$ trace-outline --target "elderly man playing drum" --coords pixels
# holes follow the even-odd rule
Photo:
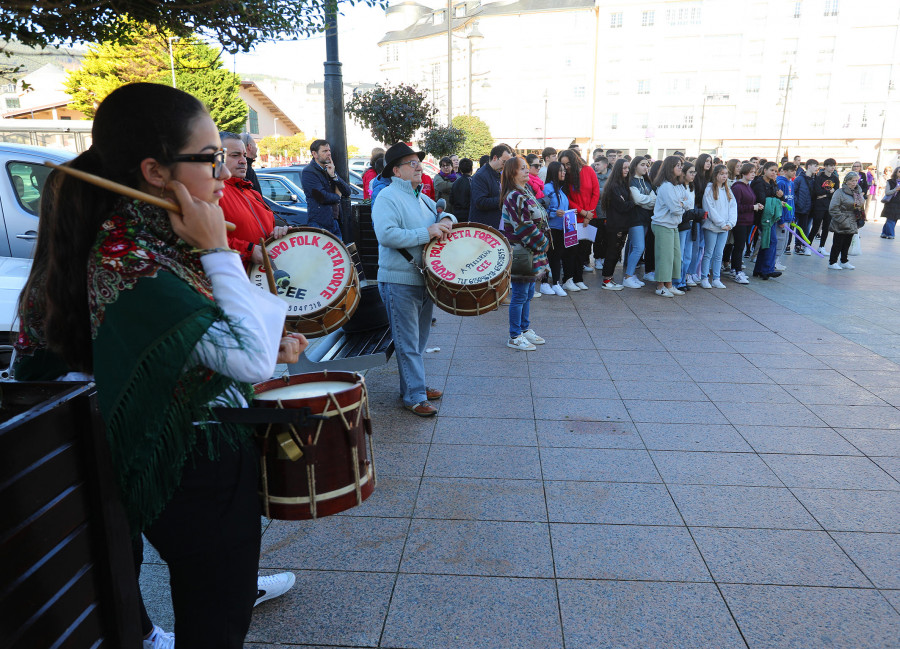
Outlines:
[[[228,235],[229,246],[240,254],[242,261],[256,265],[263,264],[263,252],[259,244],[259,238],[265,239],[274,234],[275,238],[283,236],[288,230],[288,226],[274,226],[274,215],[264,202],[262,197],[245,178],[249,167],[246,146],[239,135],[231,132],[220,132],[222,146],[226,152],[225,164],[231,175],[225,184],[220,202],[226,220],[234,224],[237,228]]]
[[[380,293],[389,317],[399,370],[401,394],[404,407],[420,417],[434,416],[438,410],[428,401],[439,399],[443,391],[426,387],[423,355],[431,327],[433,303],[427,292],[424,278],[417,264],[421,262],[423,246],[431,239],[445,240],[456,220],[452,214],[438,213],[434,202],[420,191],[424,153],[413,151],[407,144],[399,143],[389,148],[385,155],[385,165],[382,175],[391,184],[381,191],[373,209],[372,219],[379,244],[378,279]]]

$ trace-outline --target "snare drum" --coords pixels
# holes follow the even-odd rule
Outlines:
[[[264,516],[281,520],[304,520],[335,514],[360,504],[373,492],[375,481],[373,446],[366,388],[363,377],[357,373],[322,371],[269,380],[255,386],[254,407],[289,408],[310,408],[312,417],[307,425],[271,424],[258,427],[256,437],[260,452],[260,494]]]
[[[461,316],[473,316],[496,310],[510,289],[511,247],[500,232],[489,226],[473,223],[454,224],[447,241],[431,240],[423,249],[423,264],[427,291],[436,305],[444,311]]]
[[[283,237],[266,241],[266,252],[270,258],[278,294],[288,305],[285,327],[289,331],[303,334],[310,338],[322,336],[340,327],[348,321],[358,306],[360,297],[359,280],[348,250],[333,234],[318,228],[293,228]],[[250,274],[251,281],[264,290],[269,291],[264,266],[252,266]]]

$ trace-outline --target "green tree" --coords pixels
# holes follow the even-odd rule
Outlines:
[[[171,85],[171,76],[168,38],[173,35],[151,26],[132,23],[129,44],[124,45],[110,42],[91,45],[81,68],[67,74],[65,87],[72,100],[71,106],[92,119],[98,105],[110,92],[123,85],[134,82],[149,82]],[[243,131],[249,109],[239,95],[240,78],[223,67],[219,51],[193,35],[173,41],[172,47],[177,87],[192,94],[206,104],[216,125],[222,130]]]
[[[426,152],[431,154],[438,159],[457,153],[461,150],[466,138],[466,133],[461,129],[454,126],[438,126],[424,132],[423,137],[420,143]]]
[[[467,115],[460,115],[453,118],[452,125],[465,133],[465,140],[458,152],[459,157],[467,157],[477,162],[480,157],[489,153],[494,144],[494,140],[486,123],[478,117]]]
[[[267,136],[256,142],[261,155],[266,155],[270,154],[278,156],[286,155],[292,157],[308,156],[310,152],[309,147],[312,141],[303,132],[290,136]]]
[[[401,142],[410,142],[418,130],[434,126],[435,107],[428,100],[428,93],[414,85],[400,84],[396,86],[385,86],[377,85],[374,89],[356,94],[346,105],[345,110],[356,122],[369,129],[376,140],[388,146]]]
[[[325,30],[327,9],[337,9],[338,2],[351,5],[387,6],[387,0],[218,0],[214,2],[203,0],[117,0],[113,2],[99,2],[93,0],[5,0],[0,5],[0,39],[6,42],[14,40],[24,45],[41,47],[58,42],[118,42],[125,45],[134,34],[122,23],[125,18],[154,25],[161,30],[185,38],[197,32],[210,36],[221,43],[229,52],[248,51],[258,42],[295,39],[300,36],[310,36]]]

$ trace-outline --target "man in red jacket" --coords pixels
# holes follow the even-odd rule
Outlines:
[[[245,178],[248,166],[245,146],[238,134],[223,131],[220,135],[223,147],[226,151],[226,164],[232,176],[225,182],[224,193],[219,203],[226,220],[234,224],[236,229],[228,234],[229,246],[240,253],[243,263],[263,264],[263,252],[259,245],[259,238],[266,239],[270,236],[280,237],[287,233],[288,226],[274,226],[274,215],[266,205],[262,197]]]

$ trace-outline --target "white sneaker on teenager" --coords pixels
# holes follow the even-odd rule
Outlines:
[[[818,248],[818,252],[821,254],[825,254],[826,252],[826,248],[823,246]]]
[[[830,269],[837,270],[841,270],[844,268],[843,267],[840,263],[836,262],[827,266]]]
[[[694,276],[690,274],[686,276],[685,284],[686,282],[687,286],[693,287],[697,286],[697,284],[694,280]]]
[[[674,294],[667,287],[664,287],[656,289],[655,293],[660,296],[670,298],[674,297]]]
[[[594,267],[589,264],[583,266],[583,271],[586,272],[594,272]],[[600,267],[602,270],[602,265]]]
[[[522,351],[531,351],[536,350],[536,347],[525,338],[524,335],[521,334],[515,338],[508,339],[507,345],[508,347]]]
[[[536,299],[541,297],[541,295],[542,295],[540,290],[535,290],[534,295],[533,293],[532,299]]]
[[[685,294],[685,291],[683,291],[673,286],[673,287],[666,289],[675,296],[680,296]]]
[[[575,283],[572,278],[569,278],[562,286],[563,289],[570,292],[576,292],[581,290]]]
[[[589,288],[583,281],[581,282],[577,282],[576,285],[577,286],[579,290],[588,290]]]
[[[534,345],[540,345],[545,344],[546,340],[535,333],[533,329],[529,329],[521,334],[527,341]]]
[[[743,271],[739,271],[735,277],[735,282],[741,284],[749,284],[750,282],[746,275]]]
[[[555,292],[552,286],[548,283],[541,283],[540,288],[540,293],[547,295],[555,295]]]
[[[602,260],[596,260],[594,263],[594,268],[597,270],[603,270],[604,260],[600,259]]]
[[[553,293],[558,296],[564,297],[568,295],[561,285],[558,283],[554,285],[553,284],[552,289]]]
[[[701,281],[700,283],[700,287],[705,289],[709,289],[713,288],[708,278],[704,277]]]
[[[655,271],[650,271],[649,273],[645,273],[643,279],[644,281],[649,282],[655,282]]]
[[[842,269],[847,269],[851,270],[855,269],[855,266],[848,262],[841,262],[840,266],[841,265]]]
[[[711,282],[711,286],[714,288],[721,289],[726,289],[726,284],[722,283],[720,279],[715,279]]]
[[[612,290],[616,291],[623,290],[624,286],[616,283],[613,279],[608,279],[610,280],[605,280],[602,284],[602,288],[606,290]]]
[[[281,596],[293,587],[296,578],[293,572],[284,572],[271,575],[257,577],[257,596],[254,607],[265,601]]]
[[[776,269],[774,270],[782,271],[786,270],[786,266],[780,263],[776,263],[774,267]]]
[[[624,279],[622,285],[627,288],[639,289],[644,285],[637,278],[633,276],[629,276]]]
[[[143,640],[142,649],[174,649],[175,645],[175,637],[173,632],[166,632],[155,624],[149,637]]]

